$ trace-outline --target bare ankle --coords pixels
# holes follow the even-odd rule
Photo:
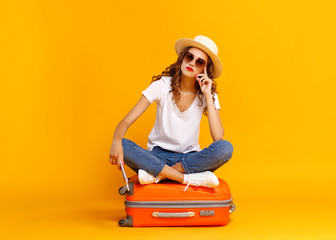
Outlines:
[[[184,178],[183,173],[180,172],[174,168],[169,166],[165,165],[161,172],[160,171],[159,176],[161,176],[172,180],[177,181],[182,183]]]
[[[181,163],[178,163],[174,165],[171,167],[178,171],[182,173],[185,173],[185,171]]]

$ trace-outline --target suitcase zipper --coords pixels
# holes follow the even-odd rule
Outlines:
[[[232,198],[228,200],[214,201],[132,201],[126,200],[125,202],[125,206],[129,208],[213,208],[228,207],[232,205]]]

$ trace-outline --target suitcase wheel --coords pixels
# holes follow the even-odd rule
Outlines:
[[[127,221],[128,223],[127,219],[121,219],[121,221],[120,219],[118,223],[119,225],[119,226],[123,227],[128,226]]]
[[[123,219],[119,220],[119,221],[118,223],[120,227],[133,227],[133,218],[129,215],[128,214],[126,219]]]
[[[121,195],[125,195],[127,192],[127,187],[125,186],[120,188],[119,189],[119,194]]]

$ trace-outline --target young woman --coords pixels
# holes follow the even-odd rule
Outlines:
[[[216,187],[219,183],[218,178],[212,173],[227,162],[232,156],[233,148],[230,142],[223,140],[224,130],[220,118],[219,111],[220,107],[216,90],[215,78],[219,77],[222,71],[222,65],[217,55],[218,51],[216,44],[207,37],[199,35],[192,39],[181,38],[175,42],[175,50],[178,56],[178,60],[159,75],[154,77],[148,88],[143,91],[140,99],[116,127],[110,152],[110,163],[116,165],[125,164],[138,173],[139,181],[142,184],[157,183],[165,178],[171,179],[187,185],[185,190],[191,185],[195,186]],[[142,148],[132,141],[124,138],[126,131],[155,100],[157,104],[156,120],[153,128],[148,137],[147,149]],[[209,147],[202,150],[199,145],[199,131],[202,114],[207,116],[211,135],[214,142]]]

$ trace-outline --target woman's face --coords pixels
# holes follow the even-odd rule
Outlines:
[[[202,50],[198,48],[192,46],[184,56],[184,58],[182,62],[181,67],[182,74],[188,77],[193,77],[197,74],[203,73],[204,71],[204,67],[207,65],[208,61],[208,55]],[[193,54],[193,59],[190,61],[191,58]],[[192,53],[188,55],[188,53]],[[187,54],[189,57],[188,59]]]

